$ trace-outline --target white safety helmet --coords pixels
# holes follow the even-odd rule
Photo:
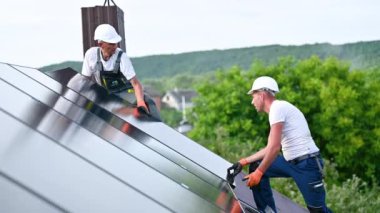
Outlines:
[[[279,92],[278,84],[277,83],[273,78],[267,76],[263,76],[258,78],[253,82],[253,84],[251,90],[249,90],[247,94],[251,94],[255,91],[260,90],[268,90],[274,94],[278,92]]]
[[[101,24],[95,29],[94,36],[94,40],[98,40],[103,41],[108,43],[112,43],[114,44],[118,43],[122,40],[121,36],[119,36],[114,27],[108,24]]]

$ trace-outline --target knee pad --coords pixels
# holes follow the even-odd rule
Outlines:
[[[323,207],[315,207],[307,206],[308,209],[310,213],[324,213],[325,211],[324,212]]]

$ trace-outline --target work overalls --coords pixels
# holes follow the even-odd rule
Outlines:
[[[119,51],[113,70],[105,71],[103,65],[101,61],[101,52],[99,47],[97,50],[97,60],[95,68],[96,72],[99,76],[100,81],[102,86],[107,89],[107,91],[111,94],[117,95],[124,100],[129,104],[136,106],[137,104],[137,100],[134,91],[133,87],[120,70],[121,57],[123,53],[122,51]],[[159,112],[153,100],[148,95],[144,93],[144,100],[152,116],[157,119],[160,120]]]

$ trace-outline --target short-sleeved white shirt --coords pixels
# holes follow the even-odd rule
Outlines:
[[[98,84],[101,84],[99,76],[99,74],[96,69],[97,57],[97,51],[99,47],[92,47],[86,51],[83,63],[82,70],[82,74],[86,76],[91,76],[95,74],[95,78]],[[126,78],[128,80],[132,79],[136,74],[131,62],[129,58],[126,53],[123,53],[121,57],[120,66],[120,70]],[[106,61],[103,58],[101,53],[100,55],[101,61],[103,65],[104,71],[111,71],[114,69],[115,63],[116,62],[119,51],[123,51],[119,48],[117,48],[114,54]]]
[[[286,160],[291,160],[303,155],[313,153],[319,151],[311,135],[307,122],[302,112],[298,108],[286,101],[279,100],[275,100],[272,104],[270,108],[269,115],[269,122],[271,126],[276,123],[283,122],[283,128],[281,138],[281,143],[283,155]]]

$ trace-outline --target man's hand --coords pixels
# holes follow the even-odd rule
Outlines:
[[[255,171],[244,177],[244,179],[247,179],[247,184],[245,184],[249,187],[252,187],[258,185],[261,180],[261,179],[263,175],[263,173],[260,169],[256,169]]]
[[[239,160],[239,163],[243,166],[244,166],[249,164],[249,161],[245,158],[243,158]]]
[[[144,100],[140,100],[142,101],[138,101],[137,104],[138,109],[139,107],[143,107],[146,112],[149,113],[148,106],[147,108],[146,104]]]

